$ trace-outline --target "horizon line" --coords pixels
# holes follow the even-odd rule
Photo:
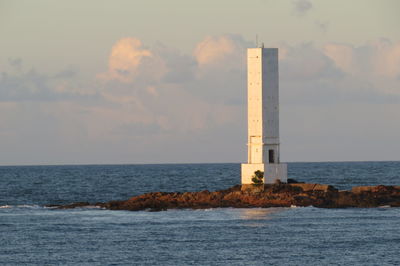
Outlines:
[[[199,164],[197,165],[204,164],[241,164],[245,162],[166,162],[164,163],[53,163],[45,164],[47,163],[39,164],[28,164],[30,163],[24,164],[0,164],[0,167],[20,167],[41,166],[99,166],[103,165],[106,166],[138,165],[184,165]],[[288,164],[295,163],[354,163],[375,162],[400,162],[400,160],[361,160],[337,161],[331,160],[333,161],[289,161],[283,162]]]

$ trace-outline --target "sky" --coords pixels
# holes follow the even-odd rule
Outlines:
[[[161,1],[41,0],[0,0],[0,165],[49,164],[194,163],[246,162],[247,158],[246,49],[255,46],[256,37],[267,47],[279,47],[281,160],[285,162],[400,160],[400,15],[400,1],[394,0],[249,0],[245,1],[211,0],[194,1],[180,0]]]

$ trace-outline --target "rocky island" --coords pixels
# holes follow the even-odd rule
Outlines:
[[[353,187],[351,190],[339,190],[330,185],[302,183],[294,183],[288,184],[278,182],[274,184],[248,185],[237,185],[228,189],[211,192],[207,190],[196,192],[156,192],[148,193],[133,197],[128,200],[92,203],[86,202],[79,202],[67,205],[50,205],[46,206],[58,209],[65,209],[96,206],[102,208],[112,210],[120,210],[139,211],[143,210],[154,211],[160,211],[170,209],[181,209],[185,208],[196,209],[221,208],[231,207],[234,208],[251,208],[258,207],[265,208],[272,207],[309,206],[324,208],[347,208],[351,207],[360,208],[380,207],[381,206],[400,207],[400,186],[383,186],[385,185]]]

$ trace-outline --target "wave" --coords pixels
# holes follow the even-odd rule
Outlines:
[[[314,206],[303,206],[291,205],[290,208],[300,208],[315,209],[320,209]]]
[[[92,205],[87,205],[89,206],[84,206],[80,208],[91,209],[106,209],[100,206]]]
[[[106,208],[100,206],[92,205],[86,205],[88,206],[83,206],[71,208],[66,208],[70,210],[89,209],[100,209],[105,210]],[[48,209],[57,209],[62,206],[60,205],[56,205],[52,206],[43,206],[43,208]]]
[[[291,205],[290,208],[304,208],[313,207],[311,206],[303,206]]]
[[[37,208],[41,207],[38,205],[34,205],[23,204],[19,205],[0,205],[0,209],[16,208]]]

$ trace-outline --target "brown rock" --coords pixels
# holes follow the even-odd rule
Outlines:
[[[358,186],[356,187],[352,187],[351,192],[359,194],[360,193],[367,192],[371,192],[372,190],[375,186]]]
[[[243,186],[235,186],[229,189],[212,192],[206,190],[198,192],[172,193],[162,192],[148,193],[131,198],[125,201],[112,201],[105,203],[97,203],[94,205],[113,210],[127,210],[136,211],[141,210],[158,211],[176,208],[191,208],[195,209],[204,208],[233,207],[239,208],[248,207],[287,207],[292,205],[301,206],[312,206],[324,208],[370,207],[375,207],[389,205],[395,207],[400,207],[400,188],[397,186],[376,186],[356,187],[349,191],[339,191],[331,185],[311,184],[291,184],[277,183],[258,186],[249,185]],[[86,202],[80,202],[63,206],[56,206],[59,208],[73,208],[89,206],[90,204]]]
[[[301,189],[304,191],[313,191],[315,186],[316,186],[316,184],[300,183],[296,183],[294,184],[290,184],[290,186],[302,188]]]

